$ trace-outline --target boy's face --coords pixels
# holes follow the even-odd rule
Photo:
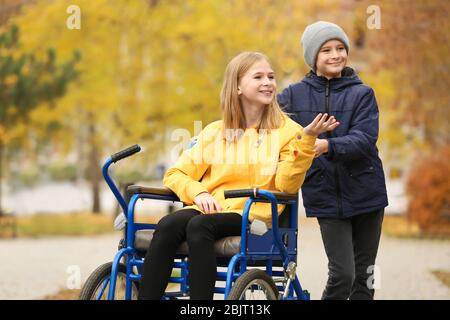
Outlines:
[[[342,71],[346,65],[348,56],[344,45],[341,41],[337,40],[330,40],[325,43],[321,47],[317,56],[316,65],[316,73],[320,76],[324,76],[329,79],[332,78],[340,77]]]

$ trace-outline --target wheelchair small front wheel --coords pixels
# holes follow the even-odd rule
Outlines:
[[[258,269],[251,269],[242,274],[235,282],[228,295],[227,300],[279,300],[279,293],[275,283],[271,277],[267,273],[262,270]]]
[[[89,276],[82,289],[79,296],[79,300],[107,300],[108,296],[112,266],[112,261],[99,266],[90,276]],[[126,266],[121,262],[118,267],[118,271],[116,283],[115,294],[114,296],[116,300],[121,300],[125,299],[126,285]],[[132,286],[131,299],[137,299],[139,287],[139,283],[133,281]]]

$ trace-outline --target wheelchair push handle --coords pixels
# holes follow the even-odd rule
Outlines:
[[[250,196],[256,197],[257,195],[258,189],[256,188],[252,188],[254,189],[242,189],[230,190],[226,190],[224,191],[224,195],[225,199],[231,198],[235,198],[252,197]]]
[[[111,159],[114,163],[120,160],[130,156],[140,151],[141,149],[141,147],[137,144],[134,145],[126,149],[120,151],[112,155],[111,154]]]
[[[230,198],[239,198],[248,197],[259,198],[260,196],[260,191],[265,191],[258,188],[252,188],[250,189],[246,189],[226,190],[224,191],[224,195],[225,199]],[[278,202],[297,200],[298,198],[298,194],[292,194],[276,191],[268,191],[276,198]]]

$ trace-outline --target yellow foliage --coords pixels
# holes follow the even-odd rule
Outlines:
[[[56,49],[58,59],[68,59],[74,50],[81,51],[81,60],[78,65],[81,74],[78,80],[70,86],[66,96],[59,100],[54,110],[44,106],[34,112],[30,124],[39,135],[45,136],[45,124],[55,120],[63,126],[67,140],[74,139],[92,123],[96,130],[94,140],[99,150],[109,150],[135,143],[146,143],[149,149],[162,153],[168,151],[161,147],[161,137],[169,127],[184,127],[193,132],[193,120],[202,120],[204,125],[220,117],[219,95],[224,69],[229,60],[239,52],[252,50],[264,52],[269,56],[280,81],[280,90],[285,86],[283,79],[293,81],[299,79],[299,73],[306,71],[302,61],[299,40],[301,31],[320,8],[326,8],[325,19],[335,15],[339,7],[337,1],[328,0],[316,5],[300,1],[268,0],[255,1],[247,0],[224,1],[218,0],[201,1],[191,0],[158,1],[155,5],[148,1],[66,0],[39,0],[23,7],[22,14],[11,21],[20,27],[22,50],[44,56],[47,47],[52,47]],[[79,5],[81,13],[81,30],[71,30],[66,27],[67,7],[74,4]],[[54,134],[48,139],[55,140]]]
[[[15,84],[16,83],[18,79],[17,75],[13,74],[12,74],[8,76],[4,79],[4,80],[3,84],[7,86],[11,86]]]
[[[8,141],[8,136],[6,131],[4,127],[0,124],[0,144],[6,144]]]

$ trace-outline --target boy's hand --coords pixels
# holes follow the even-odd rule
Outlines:
[[[206,192],[203,192],[199,194],[194,198],[194,203],[206,214],[218,212],[222,211],[222,207],[220,205],[217,201],[210,193]]]
[[[314,148],[315,154],[315,158],[319,157],[320,156],[325,153],[328,153],[329,143],[327,139],[316,139]]]
[[[316,137],[322,133],[334,130],[339,124],[334,117],[334,116],[329,117],[328,120],[326,120],[328,116],[326,113],[324,114],[319,113],[316,117],[309,125],[304,128],[303,132],[310,135],[317,136]]]

